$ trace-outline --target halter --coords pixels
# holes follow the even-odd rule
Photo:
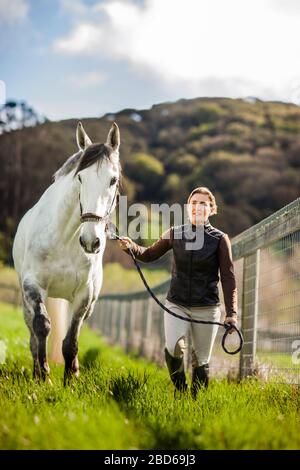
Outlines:
[[[118,192],[119,184],[117,181],[115,193],[111,204],[109,208],[106,212],[104,216],[100,216],[96,214],[88,212],[87,213],[83,213],[82,208],[82,206],[80,198],[80,191],[79,194],[80,216],[80,221],[81,223],[88,222],[98,222],[102,221],[103,222],[107,222],[109,219],[111,212],[111,210],[115,201]]]

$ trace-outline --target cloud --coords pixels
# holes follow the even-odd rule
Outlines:
[[[88,72],[90,73],[76,75],[72,76],[69,77],[69,82],[77,88],[88,88],[100,85],[101,84],[106,81],[106,75],[100,72]]]
[[[96,51],[100,52],[100,46],[102,42],[103,33],[98,27],[92,24],[87,23],[83,23],[78,25],[69,37],[64,38],[60,39],[55,42],[54,49],[62,53],[74,55],[83,54],[90,54],[94,55]]]
[[[230,91],[234,91],[234,82],[246,83],[257,90],[270,89],[275,95],[281,93],[284,88],[287,96],[290,81],[297,78],[296,73],[299,69],[300,45],[299,35],[300,17],[292,6],[295,2],[290,0],[286,14],[282,16],[282,4],[277,0],[277,8],[272,8],[273,2],[269,0],[209,0],[147,0],[141,5],[131,0],[124,1],[112,0],[92,5],[93,19],[87,14],[82,19],[78,17],[73,29],[68,36],[58,39],[54,46],[55,50],[63,54],[104,56],[114,61],[127,61],[139,72],[153,73],[169,86],[186,85],[190,90],[199,88],[199,84],[211,77],[225,81],[230,84]],[[83,3],[77,0],[77,8]]]
[[[27,0],[0,0],[0,23],[14,23],[26,19],[28,14],[29,8],[29,4]]]

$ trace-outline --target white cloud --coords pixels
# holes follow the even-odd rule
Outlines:
[[[78,25],[70,36],[68,37],[57,40],[54,47],[56,51],[68,54],[74,54],[76,55],[81,53],[88,54],[95,54],[97,48],[99,53],[101,49],[100,46],[102,39],[103,34],[101,30],[96,26],[92,24],[87,23],[83,23]]]
[[[100,72],[90,72],[88,73],[71,76],[69,78],[69,82],[77,88],[85,88],[97,86],[102,84],[106,79],[106,75]]]
[[[12,23],[26,19],[29,9],[29,4],[27,0],[0,0],[0,23],[8,22],[6,23]]]
[[[65,54],[91,54],[97,56],[104,55],[112,60],[124,60],[130,63],[139,71],[151,72],[162,79],[169,86],[185,86],[190,90],[196,90],[211,77],[216,80],[224,80],[231,93],[236,94],[235,84],[244,84],[236,88],[259,93],[267,89],[275,96],[289,95],[288,85],[299,76],[300,40],[300,15],[293,6],[295,0],[289,0],[286,14],[282,15],[283,3],[278,0],[276,9],[272,0],[146,0],[141,6],[131,1],[112,0],[92,6],[94,20],[78,17],[73,30],[70,35],[56,41],[55,50]],[[77,0],[78,7],[82,4]]]

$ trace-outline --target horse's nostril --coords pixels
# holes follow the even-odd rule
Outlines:
[[[82,237],[80,235],[79,239],[79,242],[82,248],[86,248],[85,247]]]
[[[99,249],[100,245],[100,239],[98,238],[97,237],[93,245],[93,250],[94,252]]]

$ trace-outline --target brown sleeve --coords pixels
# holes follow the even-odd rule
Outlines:
[[[133,242],[131,248],[136,258],[141,261],[147,263],[158,259],[162,256],[169,250],[172,248],[173,230],[173,226],[171,228],[165,231],[158,240],[148,247],[143,247]],[[125,252],[129,254],[128,248]]]
[[[237,316],[237,292],[236,281],[234,271],[234,267],[232,258],[231,245],[229,238],[226,233],[220,240],[219,249],[219,261],[221,282],[224,296],[225,306],[226,312],[226,316],[231,317]]]

